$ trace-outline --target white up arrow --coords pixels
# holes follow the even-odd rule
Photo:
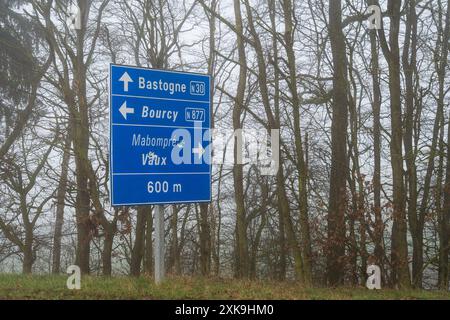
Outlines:
[[[197,154],[199,159],[201,159],[201,158],[205,151],[205,149],[203,148],[201,143],[198,143],[198,147],[192,149],[192,153]]]
[[[128,88],[129,82],[133,82],[132,78],[131,78],[127,72],[125,72],[119,79],[119,81],[123,82],[124,90],[126,92],[128,92]]]
[[[125,119],[126,121],[127,119],[127,114],[134,114],[134,108],[128,108],[126,104],[126,100],[119,109],[119,111]]]

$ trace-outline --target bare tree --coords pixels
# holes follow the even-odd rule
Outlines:
[[[330,39],[333,57],[333,104],[332,102],[333,113],[331,133],[332,137],[332,151],[330,185],[329,207],[328,220],[328,239],[327,274],[329,284],[333,286],[343,284],[344,278],[344,271],[343,258],[345,255],[345,214],[347,205],[346,190],[346,179],[348,170],[347,147],[348,102],[347,97],[348,92],[346,49],[344,38],[342,31],[342,15],[341,0],[329,2],[329,27]]]

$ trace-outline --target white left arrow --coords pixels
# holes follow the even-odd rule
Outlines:
[[[125,119],[126,121],[127,119],[127,114],[134,114],[134,108],[128,108],[126,102],[126,100],[119,109],[119,111]]]
[[[192,149],[192,153],[197,154],[199,159],[201,159],[201,158],[205,151],[205,149],[203,148],[201,143],[198,143],[198,147]]]
[[[130,82],[134,82],[127,72],[125,72],[119,79],[119,81],[123,82],[124,90],[126,92],[128,92],[128,86]]]

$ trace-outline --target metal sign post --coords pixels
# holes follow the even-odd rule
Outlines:
[[[160,284],[164,279],[165,274],[164,263],[164,205],[156,205],[155,208],[155,251],[154,249],[155,255],[155,266],[154,270],[155,274],[155,283]]]
[[[160,283],[164,277],[164,204],[211,202],[211,160],[211,145],[210,119],[211,111],[210,91],[211,83],[210,75],[160,70],[110,64],[110,182],[111,202],[113,206],[156,205],[155,216],[155,282]]]

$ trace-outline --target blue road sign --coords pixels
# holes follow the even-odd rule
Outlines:
[[[211,182],[210,83],[210,76],[191,73],[159,70],[110,64],[110,174],[111,202],[113,206],[132,205],[186,203],[211,201]]]

